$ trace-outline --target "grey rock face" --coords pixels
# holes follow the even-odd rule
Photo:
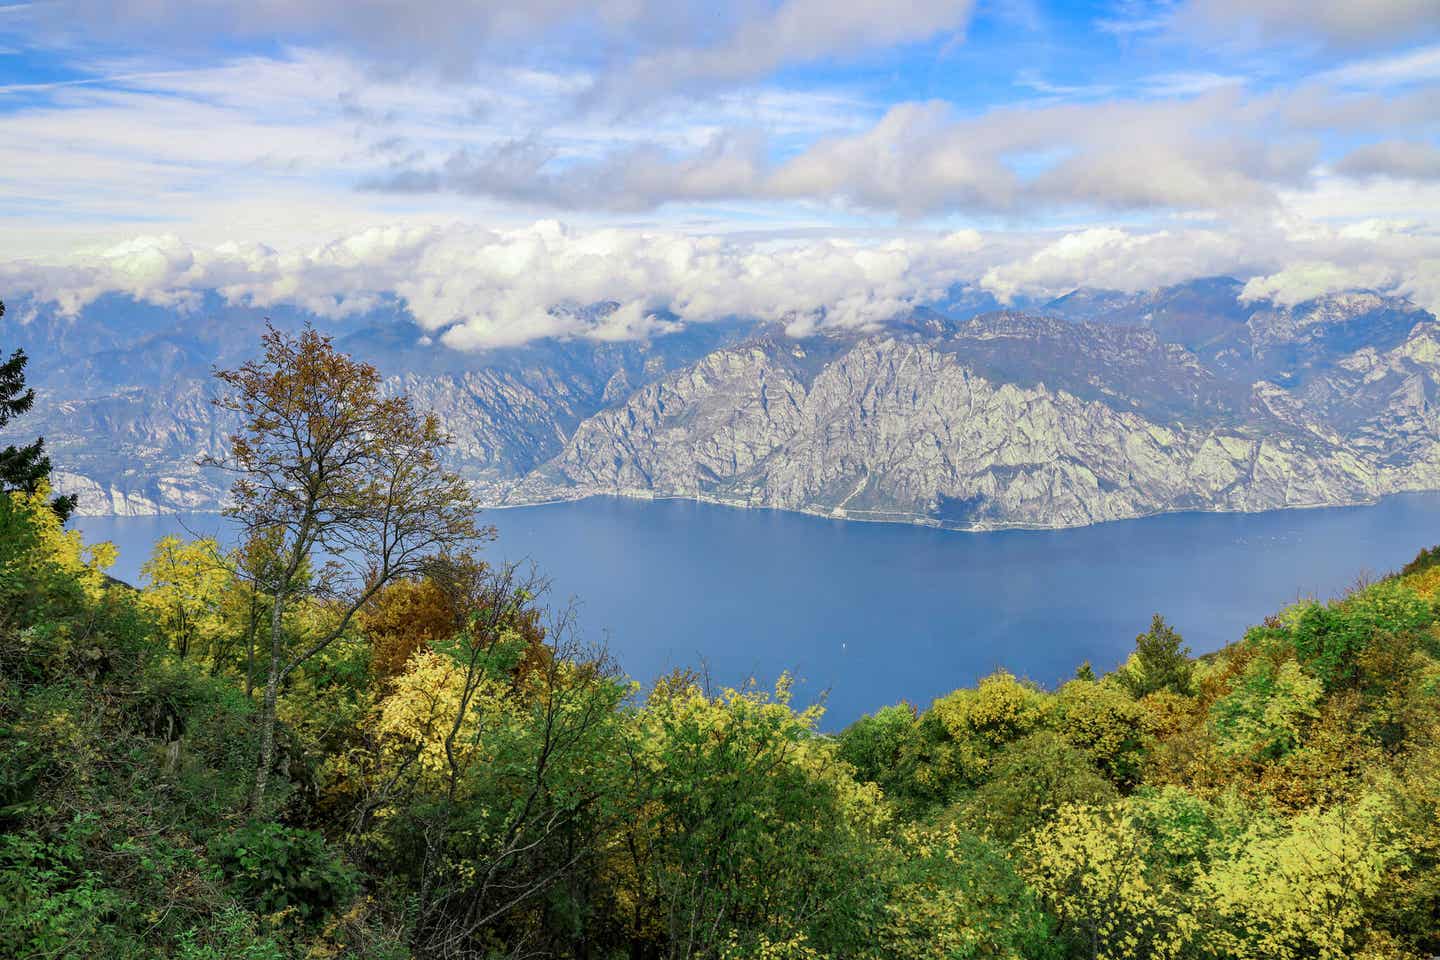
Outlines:
[[[340,340],[342,348],[378,359],[388,386],[438,414],[455,440],[454,463],[489,503],[517,504],[590,496],[683,497],[844,517],[970,528],[1071,526],[1175,510],[1253,510],[1360,502],[1404,490],[1440,489],[1440,322],[1405,301],[1361,292],[1290,307],[1240,301],[1240,283],[1220,278],[1142,294],[1079,292],[1050,304],[1051,314],[917,310],[876,332],[827,334],[798,339],[751,327],[702,328],[636,343],[546,342],[474,357],[421,346],[412,328],[360,325]],[[208,403],[207,350],[244,351],[239,333],[222,342],[193,339],[151,316],[155,337],[126,348],[115,330],[105,337],[103,352],[41,370],[41,401],[20,432],[47,436],[63,490],[81,492],[84,512],[137,513],[216,507],[228,478],[195,466],[197,456],[221,451],[230,428]]]
[[[1327,417],[1344,414],[1345,380],[1364,375],[1348,369],[1311,387],[1312,402],[1269,384],[1256,384],[1256,415],[1242,423],[1159,421],[1128,409],[1125,400],[1088,399],[1041,382],[1027,386],[996,382],[977,373],[960,352],[887,337],[863,340],[805,384],[780,342],[726,350],[636,393],[626,404],[583,423],[557,458],[509,491],[510,502],[603,494],[693,497],[738,505],[772,507],[863,519],[902,520],[960,527],[1071,526],[1174,510],[1255,510],[1364,501],[1389,492],[1440,484],[1440,425],[1419,396],[1435,381],[1440,365],[1414,370],[1414,356],[1429,356],[1433,326],[1372,364],[1398,369],[1396,384],[1375,390],[1380,408],[1345,433]]]

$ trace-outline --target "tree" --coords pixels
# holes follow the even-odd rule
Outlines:
[[[1386,823],[1393,814],[1381,798],[1367,794],[1354,803],[1306,811],[1278,828],[1260,820],[1236,843],[1234,855],[1214,865],[1198,882],[1199,902],[1205,904],[1207,924],[1202,936],[1215,956],[1244,960],[1313,958],[1335,960],[1361,955],[1358,947],[1368,931],[1366,905],[1388,883],[1391,869],[1403,862],[1403,846],[1387,835]]]
[[[623,792],[634,806],[612,866],[617,898],[629,914],[630,957],[681,959],[721,956],[857,956],[874,942],[876,896],[872,887],[875,846],[890,815],[881,793],[873,784],[857,784],[835,741],[814,733],[823,711],[817,705],[798,711],[791,706],[792,680],[782,675],[771,694],[752,683],[710,694],[698,686],[657,685],[629,728],[630,783]]]
[[[545,582],[509,563],[495,569],[464,557],[441,560],[428,581],[462,612],[455,634],[421,644],[383,684],[384,694],[366,728],[368,748],[355,751],[349,779],[359,791],[354,834],[393,875],[407,875],[416,891],[411,930],[416,956],[505,956],[497,945],[509,942],[529,955],[582,955],[573,942],[586,936],[580,918],[590,912],[587,880],[627,813],[616,806],[621,757],[619,705],[631,691],[603,651],[586,648],[575,635],[571,610],[555,612],[543,622],[535,600],[547,590]],[[551,912],[576,919],[547,929],[543,918]]]
[[[1020,872],[1059,922],[1058,935],[1070,945],[1069,955],[1094,960],[1139,960],[1143,958],[1174,958],[1183,955],[1196,924],[1181,893],[1154,861],[1151,841],[1136,818],[1121,803],[1104,806],[1073,805],[1066,806],[1025,840]]]
[[[261,535],[274,543],[278,562],[271,566],[269,660],[258,726],[258,760],[250,807],[261,808],[274,756],[276,705],[281,685],[299,667],[342,637],[355,616],[386,583],[420,574],[435,557],[487,534],[474,521],[478,506],[464,481],[440,464],[449,441],[434,416],[416,413],[406,396],[384,396],[378,370],[335,350],[330,339],[309,328],[293,337],[270,326],[262,337],[263,357],[215,375],[227,390],[214,403],[242,421],[226,456],[203,461],[235,473],[229,514],[240,521],[246,540]],[[334,616],[315,636],[288,637],[283,613],[306,594],[325,599]],[[313,560],[321,560],[308,582],[297,583],[297,574]]]
[[[1116,799],[1117,792],[1085,754],[1054,732],[1045,730],[1033,734],[1009,746],[997,757],[988,780],[957,807],[955,813],[965,825],[990,842],[1008,845],[1050,820],[1063,806],[1079,804],[1101,805]]]
[[[151,558],[141,567],[141,574],[149,583],[142,595],[141,604],[152,613],[165,636],[173,642],[182,660],[202,642],[215,639],[220,629],[220,600],[230,575],[222,559],[218,543],[209,537],[187,542],[171,534],[156,542]]]
[[[1052,930],[1034,892],[1019,878],[1011,861],[990,845],[950,824],[944,827],[902,826],[893,845],[888,864],[882,861],[887,887],[883,921],[875,935],[887,960],[955,960],[986,957],[1045,957]]]
[[[245,684],[244,691],[247,699],[253,695],[255,679],[255,661],[257,646],[265,641],[265,610],[274,600],[265,591],[278,580],[281,559],[278,554],[279,545],[276,537],[264,531],[254,531],[243,543],[232,550],[226,560],[231,575],[222,598],[223,615],[228,625],[240,625],[244,637],[245,659],[244,668]],[[305,584],[310,580],[308,565],[302,565],[292,578],[292,584]],[[296,591],[290,586],[286,592],[293,595]]]
[[[1132,659],[1121,672],[1122,680],[1136,698],[1165,689],[1189,695],[1192,669],[1189,648],[1183,645],[1183,638],[1157,613],[1153,617],[1149,631],[1136,637],[1136,648]]]
[[[33,442],[20,448],[11,444],[0,451],[0,492],[17,491],[33,495],[49,478],[52,467],[49,457],[45,455],[43,438],[38,438]],[[0,362],[0,430],[16,417],[25,414],[32,408],[35,397],[34,390],[26,387],[24,373],[28,358],[24,351],[16,349],[7,361]],[[77,498],[72,495],[55,497],[50,505],[63,522],[68,519],[77,504]],[[4,317],[4,304],[0,301],[0,317]]]

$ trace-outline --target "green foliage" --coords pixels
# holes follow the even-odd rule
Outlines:
[[[1221,752],[1229,755],[1268,760],[1279,759],[1300,745],[1307,726],[1317,718],[1323,691],[1321,683],[1306,673],[1298,662],[1286,659],[1278,663],[1264,657],[1257,657],[1250,662],[1229,692],[1215,701],[1210,708],[1210,716]]]
[[[211,853],[227,879],[245,901],[265,915],[290,911],[301,923],[315,923],[346,906],[355,895],[357,887],[353,873],[340,862],[321,834],[311,830],[285,827],[275,823],[251,823],[211,843]]]
[[[86,850],[96,831],[93,815],[78,817],[51,839],[32,831],[0,834],[0,955],[13,956],[80,955],[74,952],[77,943],[120,953],[129,949],[124,932],[113,925],[114,916],[124,907],[124,893],[107,883],[105,877],[87,865]]]
[[[1184,893],[1153,856],[1151,839],[1123,803],[1100,807],[1068,805],[1027,838],[1020,869],[1054,917],[1068,956],[1089,956],[1102,960],[1183,957],[1195,927]]]
[[[1418,552],[1416,556],[1401,569],[1399,576],[1404,577],[1424,572],[1440,564],[1440,544],[1427,549],[1423,548]]]
[[[284,611],[287,638],[336,637],[278,684],[272,819],[245,814],[256,761],[252,649],[265,650],[264,600],[242,563],[212,563],[213,545],[171,542],[140,593],[103,577],[110,552],[64,531],[44,490],[0,497],[0,956],[286,960],[342,956],[379,960],[529,954],[590,960],[689,958],[1124,960],[1414,960],[1440,954],[1440,566],[1428,552],[1403,573],[1328,604],[1299,604],[1267,620],[1235,645],[1191,662],[1177,633],[1157,617],[1124,667],[1101,677],[1092,669],[1050,691],[1000,671],[921,710],[896,704],[826,736],[820,709],[794,706],[789,684],[710,691],[682,672],[643,697],[606,659],[567,637],[564,618],[543,622],[534,587],[476,563],[426,573],[343,625],[325,599],[305,596]]]
[[[1076,679],[1064,684],[1055,696],[1049,722],[1070,743],[1084,752],[1112,783],[1127,789],[1139,780],[1144,754],[1144,714],[1140,706],[1128,696],[1120,684],[1112,681],[1101,682]]]
[[[882,708],[873,714],[862,717],[843,731],[839,738],[839,758],[853,766],[859,780],[878,784],[892,797],[906,797],[908,782],[913,779],[913,771],[909,766],[914,757],[909,748],[915,734],[916,710],[907,703]]]
[[[949,802],[963,790],[976,786],[984,780],[993,756],[1009,744],[1038,728],[1043,721],[1045,697],[1037,688],[1003,671],[982,679],[976,689],[961,689],[937,700],[918,720],[912,746],[916,795],[935,802]]]
[[[1299,660],[1325,684],[1327,691],[1358,680],[1360,655],[1376,640],[1387,635],[1415,635],[1434,620],[1432,607],[1397,581],[1386,581],[1369,587],[1338,604],[1308,606],[1290,634]]]
[[[1099,805],[1109,802],[1118,796],[1114,787],[1102,776],[1087,756],[1053,731],[1040,731],[1006,748],[996,760],[989,779],[959,805],[958,814],[963,821],[985,837],[1004,844],[1012,843],[1054,817],[1066,805]]]
[[[213,918],[184,931],[177,938],[176,960],[284,960],[285,952],[281,944],[274,938],[261,930],[254,916],[235,906],[224,906]]]
[[[1052,924],[1035,893],[1016,873],[1012,861],[987,843],[952,826],[938,831],[915,828],[903,830],[894,849],[894,867],[879,936],[884,955],[899,960],[965,960],[988,957],[1025,957],[1037,960],[1059,955],[1051,942]]]
[[[1167,689],[1180,694],[1189,694],[1192,669],[1189,648],[1184,646],[1182,638],[1157,612],[1153,618],[1149,631],[1136,637],[1134,654],[1126,669],[1117,675],[1136,698]]]
[[[45,455],[43,438],[23,446],[8,445],[0,450],[0,496],[13,491],[32,495],[47,484],[52,469],[49,457]],[[11,420],[30,411],[35,399],[34,390],[26,387],[24,372],[28,359],[23,350],[15,350],[9,358],[0,362],[0,429],[5,428]],[[77,504],[77,497],[65,496],[50,500],[50,507],[61,521],[67,519]],[[4,304],[0,301],[0,317],[4,317]]]

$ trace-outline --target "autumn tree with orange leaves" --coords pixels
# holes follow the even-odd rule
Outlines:
[[[263,355],[235,369],[215,372],[225,390],[215,403],[242,423],[230,438],[228,455],[206,461],[234,474],[230,515],[240,522],[245,539],[263,535],[275,548],[274,581],[263,591],[271,598],[269,647],[258,727],[258,758],[250,805],[260,812],[274,761],[276,704],[283,683],[297,668],[338,641],[354,618],[388,583],[420,575],[437,557],[492,534],[476,523],[477,504],[467,484],[441,464],[449,439],[433,414],[417,413],[406,396],[385,396],[379,371],[336,350],[330,339],[309,328],[293,336],[271,326],[263,336]],[[316,636],[292,637],[285,630],[285,610],[308,596],[326,601],[334,616]],[[307,565],[315,572],[307,582],[295,576]]]

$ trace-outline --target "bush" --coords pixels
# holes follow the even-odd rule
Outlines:
[[[992,843],[1010,844],[1054,817],[1061,807],[1077,804],[1101,805],[1117,798],[1117,791],[1098,771],[1087,756],[1052,731],[1040,731],[1008,747],[997,757],[989,780],[963,802],[958,811],[963,822]]]
[[[233,905],[221,910],[204,925],[184,931],[177,939],[177,960],[283,960],[285,955],[281,947],[270,937],[260,934],[254,917]]]
[[[93,821],[81,818],[51,838],[29,830],[0,835],[0,956],[80,956],[103,947],[106,954],[117,957],[127,952],[120,943],[126,938],[113,921],[126,904],[123,894],[108,885],[105,878],[87,867],[85,852],[96,827]]]
[[[290,910],[303,924],[315,923],[345,907],[355,896],[358,887],[353,872],[341,862],[322,835],[315,831],[285,827],[274,823],[251,823],[212,843],[211,853],[238,894],[265,915]]]
[[[1386,581],[1355,594],[1340,604],[1312,605],[1304,611],[1292,630],[1292,640],[1298,659],[1324,683],[1326,691],[1351,684],[1358,678],[1358,657],[1376,640],[1385,636],[1408,636],[1418,634],[1432,621],[1433,611],[1428,604],[1407,587],[1393,581]]]
[[[852,765],[860,781],[878,783],[888,796],[897,797],[905,794],[913,773],[906,763],[905,748],[914,731],[916,716],[915,709],[906,703],[882,708],[874,714],[861,717],[839,735],[839,757]]]

